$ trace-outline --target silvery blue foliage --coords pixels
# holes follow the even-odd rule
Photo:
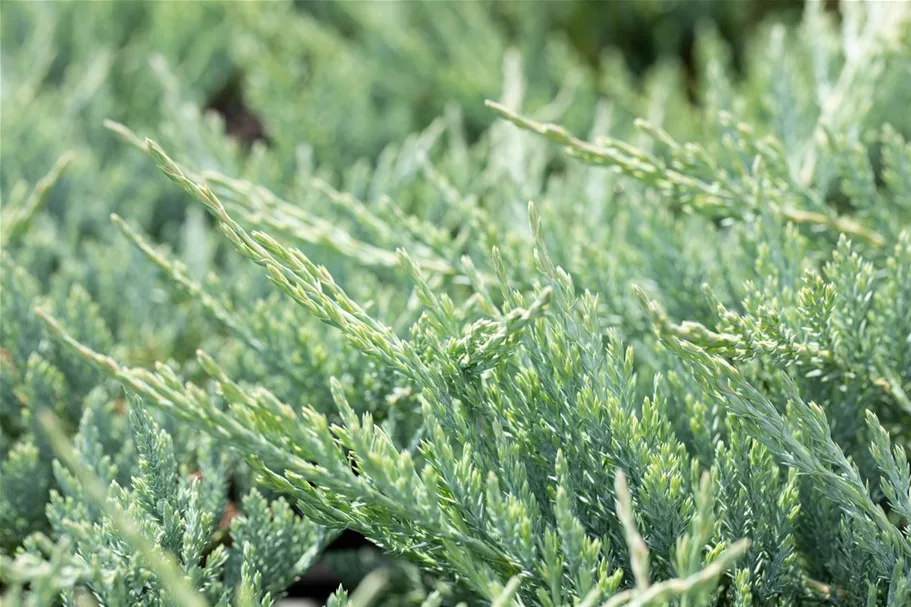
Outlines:
[[[697,31],[693,75],[666,61],[636,79],[608,55],[595,76],[560,42],[534,44],[541,31],[532,17],[510,17],[520,34],[512,46],[482,4],[396,4],[387,12],[344,5],[335,18],[365,34],[356,42],[289,3],[258,14],[247,6],[201,5],[183,22],[168,8],[107,8],[88,14],[86,30],[103,39],[102,18],[135,11],[140,39],[114,54],[88,54],[63,10],[47,12],[30,32],[9,24],[36,18],[31,7],[3,17],[21,50],[4,59],[4,136],[23,143],[17,160],[3,168],[2,468],[3,567],[11,604],[77,603],[87,596],[104,605],[270,604],[310,565],[337,532],[351,528],[397,559],[330,597],[329,605],[487,603],[497,605],[906,605],[911,599],[911,480],[907,457],[911,424],[911,15],[907,3],[843,2],[839,21],[818,2],[807,2],[800,23],[760,25],[734,68],[733,52],[710,25]],[[247,67],[246,99],[262,118],[268,140],[241,147],[222,120],[202,112],[203,99],[230,79],[231,65]],[[33,132],[6,117],[33,104],[60,117]],[[59,27],[75,60],[64,70],[39,49]],[[491,45],[494,63],[467,49],[450,25],[463,22]],[[130,63],[177,22],[170,43],[142,69]],[[238,516],[226,521],[228,478],[242,488]],[[132,104],[124,94],[141,85],[155,90]],[[205,20],[212,25],[195,38],[183,30]]]

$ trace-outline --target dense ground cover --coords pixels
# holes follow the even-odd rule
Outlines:
[[[817,1],[758,20],[772,5],[659,2],[628,4],[406,3],[4,3],[1,12],[0,167],[2,266],[0,277],[0,570],[7,604],[269,605],[312,569],[331,570],[346,585],[327,604],[660,605],[907,605],[911,600],[911,483],[905,451],[911,440],[911,19],[908,3],[845,2],[837,12]],[[369,541],[361,551],[327,550],[345,529]]]

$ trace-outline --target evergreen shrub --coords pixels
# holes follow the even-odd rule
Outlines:
[[[746,28],[746,5],[665,2],[626,5],[633,21],[658,25],[650,46],[658,61],[633,73],[616,49],[599,52],[586,20],[619,33],[618,6],[504,3],[4,3],[2,11],[0,429],[0,563],[4,605],[271,605],[314,566],[333,568],[344,582],[326,605],[654,606],[911,605],[911,134],[911,5],[905,2],[807,2],[795,20],[787,11]],[[324,552],[345,529],[361,535],[373,546],[354,553]],[[692,33],[692,58],[675,54]]]

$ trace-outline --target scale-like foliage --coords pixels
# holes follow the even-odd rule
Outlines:
[[[481,3],[295,6],[201,5],[171,33],[172,9],[112,6],[92,13],[81,30],[62,8],[44,28],[21,28],[42,9],[21,7],[2,23],[37,58],[29,65],[18,50],[3,66],[15,85],[4,101],[4,133],[23,143],[22,158],[4,168],[2,380],[2,540],[9,601],[121,604],[267,604],[285,590],[340,530],[355,530],[389,556],[360,556],[357,575],[329,599],[329,605],[482,603],[496,605],[905,605],[911,602],[911,399],[911,78],[911,14],[906,3],[843,2],[839,21],[819,2],[807,2],[801,24],[766,24],[735,54],[710,24],[697,30],[691,74],[666,61],[634,80],[614,55],[604,55],[595,75],[543,26],[564,10],[548,3],[539,15]],[[230,135],[238,126],[204,114],[204,100],[226,83],[240,87],[262,124],[264,139],[245,149]],[[57,142],[46,125],[33,134],[6,117],[34,103],[75,125]],[[135,44],[108,39],[101,21],[129,13],[139,26]],[[65,33],[65,68],[38,51],[51,32]],[[86,61],[85,38],[94,36],[121,50]],[[128,61],[168,38],[143,71]],[[155,90],[133,106],[124,95],[142,85]],[[185,30],[205,20],[212,25],[195,40]],[[101,183],[106,204],[85,201]]]

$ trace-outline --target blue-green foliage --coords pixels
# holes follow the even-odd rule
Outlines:
[[[255,488],[242,499],[245,514],[222,523],[226,505],[227,459],[224,455],[199,459],[194,475],[178,464],[171,436],[160,427],[138,399],[130,399],[129,435],[119,446],[116,464],[99,440],[110,421],[119,419],[106,400],[95,398],[87,403],[73,443],[81,464],[108,488],[108,499],[133,521],[142,535],[153,540],[158,550],[174,556],[186,583],[215,605],[244,604],[269,604],[312,563],[327,539],[324,532],[295,516],[283,498],[269,503]],[[60,575],[52,568],[42,572],[50,540],[40,533],[29,537],[15,561],[4,561],[8,581],[50,582],[72,602],[80,592],[88,592],[103,605],[174,605],[177,598],[144,562],[144,558],[86,492],[83,482],[57,461],[53,471],[58,489],[51,492],[47,510],[50,537],[64,538],[71,553],[66,563],[70,575],[64,580],[43,579]],[[219,453],[205,440],[206,453]],[[122,486],[116,479],[125,475],[130,480]],[[225,537],[234,540],[226,546]]]
[[[498,605],[904,605],[911,601],[911,484],[907,456],[911,424],[911,16],[905,3],[844,2],[840,22],[818,2],[808,2],[800,24],[765,23],[735,54],[710,23],[697,29],[692,74],[667,58],[636,79],[609,53],[594,72],[545,24],[569,11],[547,3],[540,13],[484,3],[329,4],[305,10],[293,5],[193,4],[185,15],[167,3],[4,9],[3,29],[17,52],[4,54],[4,153],[14,141],[21,149],[0,171],[3,192],[2,477],[2,544],[19,554],[3,562],[13,601],[27,582],[35,605],[88,592],[101,604],[266,604],[288,587],[339,529],[352,529],[411,565],[377,562],[358,589],[334,593],[329,605],[479,603]],[[203,110],[207,99],[226,86],[238,86],[266,136],[246,149],[231,134],[236,126]],[[76,462],[38,426],[48,409],[74,438]],[[241,514],[221,527],[229,477],[242,488]],[[129,42],[103,24],[128,20],[139,24]],[[43,49],[51,34],[59,37],[60,59]],[[39,129],[9,113],[46,116]],[[143,400],[122,401],[116,381]],[[92,479],[111,487],[99,500]],[[87,52],[91,40],[110,52]]]

